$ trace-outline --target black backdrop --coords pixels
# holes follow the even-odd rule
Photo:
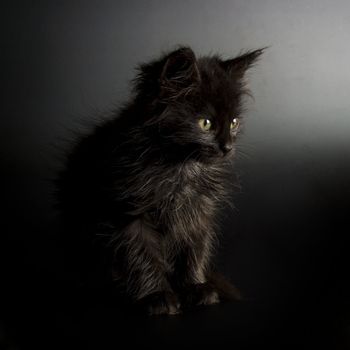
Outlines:
[[[3,97],[0,125],[1,185],[1,274],[0,345],[10,349],[41,345],[47,348],[68,347],[74,340],[102,347],[121,347],[121,339],[155,345],[224,343],[237,348],[245,348],[256,345],[302,348],[315,348],[325,344],[329,349],[350,347],[349,221],[350,177],[350,78],[349,17],[350,5],[345,1],[223,1],[88,1],[14,1],[2,5],[2,31],[1,58]],[[179,317],[146,319],[118,303],[111,290],[67,290],[61,287],[60,269],[63,255],[60,247],[55,213],[52,208],[51,181],[57,167],[56,148],[81,119],[90,120],[95,111],[107,110],[127,97],[134,66],[180,43],[190,45],[199,55],[217,51],[227,57],[241,51],[271,45],[259,64],[249,75],[249,85],[256,99],[247,101],[248,110],[245,134],[239,143],[245,155],[237,159],[243,191],[235,196],[236,211],[226,214],[217,262],[247,297],[245,301],[195,310]]]

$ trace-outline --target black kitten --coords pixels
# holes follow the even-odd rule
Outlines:
[[[224,298],[238,295],[233,287],[222,278],[211,272],[210,261],[217,230],[216,225],[219,210],[225,202],[229,202],[229,195],[232,189],[232,160],[235,153],[235,142],[241,127],[241,98],[245,92],[243,79],[246,71],[257,59],[263,50],[251,51],[232,59],[223,60],[218,56],[196,58],[192,50],[186,47],[182,47],[156,60],[141,66],[134,87],[134,95],[130,103],[108,121],[96,127],[93,133],[81,139],[68,157],[65,169],[60,176],[58,193],[61,210],[75,234],[82,233],[81,240],[91,235],[92,246],[105,238],[109,241],[102,255],[110,258],[111,273],[133,300],[145,304],[150,314],[177,314],[182,306],[197,304],[213,304]]]

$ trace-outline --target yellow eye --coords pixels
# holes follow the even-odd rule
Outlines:
[[[207,119],[201,118],[203,119],[199,119],[198,124],[199,122],[199,125],[203,131],[209,131],[211,128],[212,124],[210,120],[208,119]]]
[[[239,119],[237,118],[233,118],[230,125],[230,129],[233,130],[237,129],[239,125]]]

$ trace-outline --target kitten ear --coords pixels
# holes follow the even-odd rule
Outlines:
[[[243,78],[244,75],[246,71],[256,63],[260,56],[264,51],[267,47],[256,50],[245,52],[246,53],[242,54],[235,58],[223,61],[222,64],[223,68],[231,75],[239,79]]]
[[[187,47],[182,47],[177,50],[170,53],[164,60],[164,64],[160,78],[160,84],[161,90],[165,95],[173,94],[177,96],[184,94],[188,94],[193,87],[200,81],[200,76],[195,55],[191,49]]]

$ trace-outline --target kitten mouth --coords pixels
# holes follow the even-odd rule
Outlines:
[[[223,158],[224,157],[229,157],[233,155],[233,151],[231,150],[226,152],[222,151],[221,153]]]
[[[233,154],[233,152],[231,151],[226,153],[221,150],[213,150],[207,152],[203,155],[200,158],[201,161],[211,163],[216,161],[217,160],[221,160],[226,159],[232,156]]]

